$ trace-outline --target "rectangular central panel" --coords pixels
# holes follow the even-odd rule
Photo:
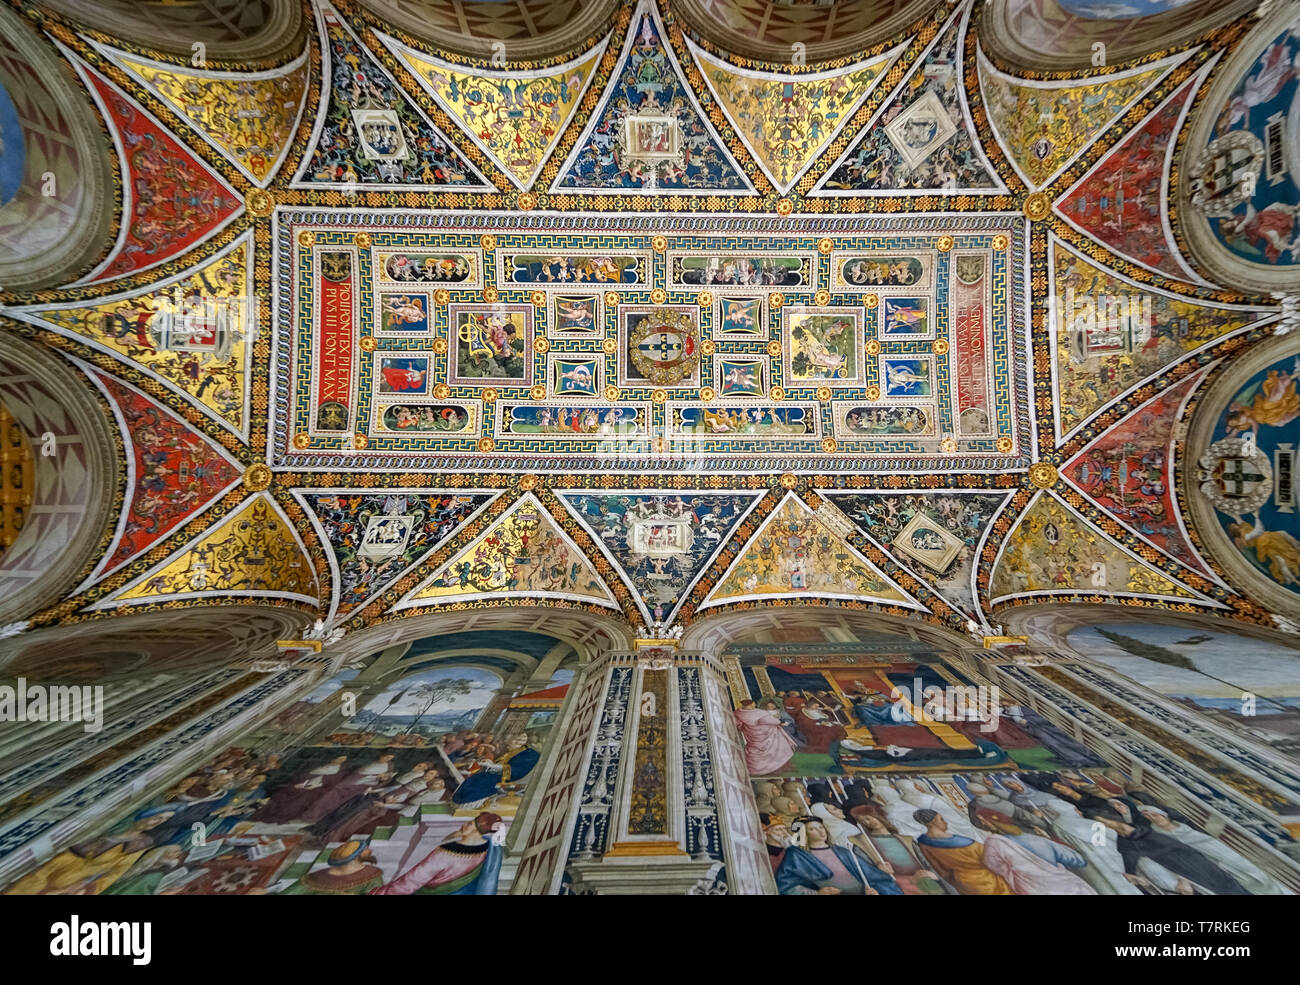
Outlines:
[[[1004,214],[833,218],[720,215],[679,217],[281,211],[276,215],[273,436],[276,464],[306,470],[402,469],[432,471],[774,472],[999,471],[1026,465],[1031,422],[1025,356],[1023,218]]]

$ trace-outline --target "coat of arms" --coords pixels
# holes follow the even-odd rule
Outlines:
[[[693,373],[700,359],[699,330],[694,320],[683,312],[653,312],[643,317],[630,336],[630,354],[633,363],[641,375],[657,386],[667,386],[675,384]]]
[[[403,161],[411,158],[402,125],[395,111],[388,109],[353,109],[352,114],[353,124],[360,143],[363,156],[370,160],[380,162]]]
[[[205,354],[218,361],[229,358],[234,341],[243,336],[247,327],[256,324],[256,310],[250,310],[249,299],[237,297],[199,297],[163,301],[148,321],[147,332],[154,347],[161,352],[191,352]]]
[[[1268,501],[1273,489],[1273,471],[1267,455],[1251,442],[1242,438],[1226,438],[1212,444],[1198,461],[1201,492],[1217,510],[1231,516],[1240,516],[1257,510]]]
[[[1254,197],[1256,183],[1264,161],[1264,148],[1262,142],[1248,130],[1237,130],[1211,142],[1192,166],[1192,204],[1208,218],[1230,216],[1238,206]]]

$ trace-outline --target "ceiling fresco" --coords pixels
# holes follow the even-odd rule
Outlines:
[[[103,545],[21,629],[108,619],[123,613],[256,603],[346,633],[418,612],[525,604],[619,616],[640,632],[665,633],[719,613],[804,604],[860,609],[987,636],[1019,605],[1108,601],[1285,627],[1300,577],[1295,524],[1296,280],[1299,109],[1295,11],[1225,13],[1187,2],[1174,40],[1139,49],[1123,24],[1169,16],[1172,4],[1043,3],[1000,43],[989,34],[1027,3],[895,3],[879,10],[732,3],[712,27],[693,2],[522,5],[493,32],[474,4],[356,1],[250,6],[199,60],[127,22],[115,37],[80,3],[15,3],[4,13],[41,47],[0,50],[0,260],[23,269],[0,285],[6,333],[54,354],[81,378],[111,427],[118,490],[77,515],[83,542]],[[85,243],[41,266],[13,245],[47,207],[40,183],[93,154],[106,180],[67,181],[60,215],[93,215]],[[1040,45],[1044,23],[1085,22],[1114,56],[1044,66],[1015,52]],[[22,72],[50,78],[57,108],[7,84]],[[38,136],[76,130],[75,114],[97,119],[90,141]],[[212,2],[173,16],[206,25],[226,8]],[[243,63],[222,47],[244,36],[258,42]]]
[[[591,217],[582,225],[541,215],[524,230],[508,217],[425,213],[410,217],[402,230],[377,225],[383,214],[291,212],[278,215],[278,259],[290,267],[289,288],[278,293],[273,375],[288,405],[272,409],[273,465],[310,470],[384,468],[510,470],[554,466],[605,471],[782,469],[848,471],[971,467],[994,470],[1029,464],[1022,230],[1004,218],[979,214],[957,223],[936,215],[905,226],[900,219],[865,218],[847,235],[831,220],[756,222],[746,235],[718,235],[708,220]]]

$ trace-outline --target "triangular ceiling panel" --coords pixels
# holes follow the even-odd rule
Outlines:
[[[606,38],[588,52],[564,64],[537,70],[490,71],[483,68],[468,72],[455,65],[419,52],[381,33],[380,39],[393,51],[448,115],[458,123],[468,137],[523,191],[530,188],[575,113],[610,38]]]
[[[992,521],[1013,493],[1004,491],[975,492],[949,489],[929,491],[925,494],[876,492],[867,493],[823,492],[824,496],[840,509],[860,530],[889,554],[897,563],[966,617],[977,617],[980,611],[975,583],[979,555]]]
[[[838,529],[820,513],[814,511],[791,491],[755,532],[699,609],[741,601],[815,597],[867,601],[919,609],[923,608],[847,541],[846,530]]]
[[[78,284],[95,283],[145,271],[184,254],[224,228],[243,208],[240,198],[227,182],[166,130],[155,118],[103,76],[68,53],[105,116],[122,164],[123,221],[110,255]]]
[[[328,80],[328,98],[322,99],[308,152],[294,180],[298,186],[358,189],[493,191],[497,190],[457,150],[453,144],[411,100],[359,40],[333,8],[321,2],[316,12],[322,39],[323,73]]]
[[[708,87],[751,154],[780,194],[788,193],[826,146],[840,133],[906,46],[899,46],[875,58],[825,72],[798,74],[763,72],[734,66],[687,41]]]
[[[324,490],[294,490],[293,494],[308,511],[322,543],[327,545],[335,588],[329,620],[345,617],[371,600],[423,559],[501,494],[486,491],[398,490],[379,492],[363,489],[328,489]]]
[[[222,72],[194,69],[148,59],[96,43],[98,49],[170,107],[254,183],[264,187],[276,174],[288,151],[304,108],[310,72],[306,52],[285,66],[259,72]]]
[[[267,493],[259,493],[189,546],[90,608],[94,609],[113,608],[125,605],[227,597],[281,598],[318,605],[319,591],[315,570],[301,541],[275,501]]]
[[[971,9],[967,6],[959,17],[954,15],[863,133],[833,165],[812,190],[815,195],[841,196],[948,193],[977,194],[1005,193],[1007,189],[993,171],[976,139],[965,96],[963,68],[963,40]]]
[[[220,499],[242,479],[242,467],[221,447],[193,429],[171,411],[133,387],[81,364],[108,396],[113,405],[128,448],[126,500],[113,543],[86,585],[113,571],[146,550]]]
[[[995,605],[1013,598],[1038,595],[1139,596],[1171,600],[1204,602],[1208,600],[1173,581],[1151,564],[1128,551],[1046,489],[1038,494],[1011,530],[994,565],[990,588],[991,601]]]
[[[1161,391],[1093,441],[1061,469],[1062,476],[1108,514],[1146,542],[1202,576],[1219,580],[1192,547],[1174,496],[1174,430],[1187,400],[1206,375],[1208,368],[1174,386]]]
[[[1055,414],[1058,434],[1064,440],[1103,409],[1138,385],[1164,371],[1196,351],[1276,313],[1276,309],[1217,304],[1192,300],[1131,281],[1098,265],[1053,237],[1049,248],[1051,284],[1058,325],[1049,335],[1054,353]]]
[[[636,594],[638,606],[648,622],[670,623],[678,608],[740,524],[765,494],[748,491],[653,491],[605,493],[567,492],[558,495]]]
[[[751,194],[755,190],[701,109],[667,41],[665,30],[652,1],[642,0],[633,14],[624,48],[601,101],[551,188],[553,192],[655,194]]]
[[[199,267],[145,290],[115,295],[80,305],[49,305],[9,311],[14,317],[83,341],[145,372],[247,441],[250,406],[251,338],[258,325],[253,286],[252,233],[248,233]]]
[[[1020,79],[997,70],[979,53],[978,65],[984,105],[999,142],[1014,168],[1032,189],[1046,186],[1107,130],[1138,99],[1187,55],[1183,54],[1145,66],[1108,75],[1098,81],[1085,78],[1061,82]]]
[[[402,609],[468,599],[521,597],[570,600],[618,608],[617,602],[591,563],[530,492],[525,494],[484,532],[452,558],[396,607]]]
[[[1176,136],[1191,106],[1191,97],[1208,68],[1189,79],[1055,203],[1055,211],[1070,224],[1119,255],[1150,270],[1195,283],[1205,283],[1183,260],[1174,242],[1168,219],[1168,176],[1176,145]]]

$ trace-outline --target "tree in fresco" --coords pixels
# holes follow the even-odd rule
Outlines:
[[[390,706],[401,700],[409,698],[420,702],[420,710],[405,731],[409,733],[413,731],[420,720],[437,704],[457,696],[469,694],[475,685],[474,681],[464,678],[450,678],[424,682],[400,693],[389,702]]]
[[[1188,657],[1171,649],[1097,626],[1094,631],[1131,655],[1196,673],[1243,693],[1250,693],[1252,689],[1211,674]],[[1212,636],[1200,634],[1180,641],[1175,645],[1196,645],[1214,640]],[[1287,706],[1260,696],[1259,701],[1283,711],[1289,711]]]

